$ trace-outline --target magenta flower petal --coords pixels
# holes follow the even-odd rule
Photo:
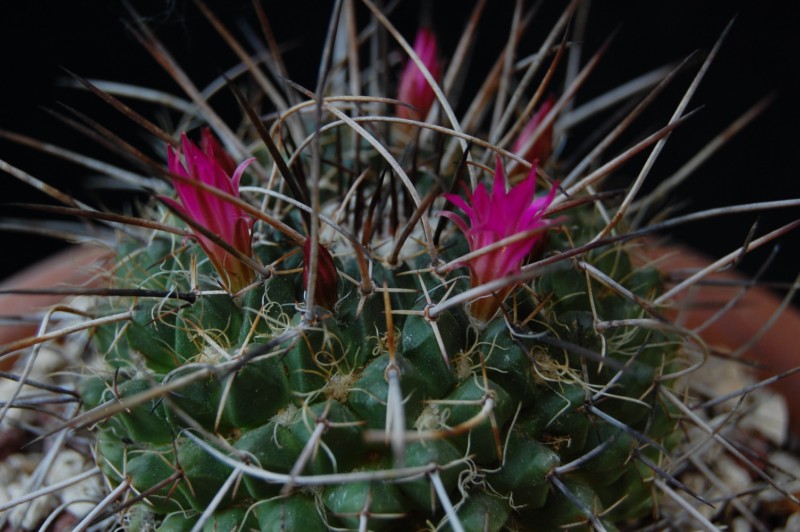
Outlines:
[[[484,184],[477,184],[469,203],[461,198],[450,194],[446,195],[447,199],[466,214],[469,224],[453,212],[443,212],[439,214],[454,221],[467,238],[471,251],[476,251],[519,233],[542,228],[542,232],[501,247],[469,260],[465,265],[470,269],[471,285],[475,287],[519,272],[526,257],[542,237],[545,229],[553,223],[543,217],[555,196],[555,186],[546,197],[535,198],[535,170],[531,171],[527,178],[510,190],[506,191],[506,175],[498,157],[491,194],[486,191]],[[515,286],[510,285],[490,297],[479,299],[473,302],[470,308],[473,317],[484,322],[488,321],[497,311],[502,301]]]
[[[474,216],[474,212],[471,206],[463,199],[459,196],[452,194],[445,194],[444,197],[464,212],[467,216],[471,218]]]
[[[238,196],[241,178],[244,172],[249,165],[253,163],[256,159],[255,157],[251,157],[244,161],[234,169],[231,180],[231,183],[234,195]]]
[[[539,136],[537,140],[526,149],[526,147],[544,119],[555,105],[555,98],[550,96],[534,114],[516,139],[512,147],[511,151],[521,156],[529,162],[533,163],[538,160],[543,161],[549,157],[552,150],[552,146],[553,128],[552,124],[544,131]]]
[[[432,107],[435,96],[434,91],[415,62],[409,59],[401,76],[397,99],[414,107],[419,111],[403,106],[397,106],[397,117],[411,119],[424,119]],[[427,69],[435,79],[439,77],[441,66],[438,59],[438,47],[435,35],[429,28],[422,27],[417,33],[414,44],[413,49]]]
[[[185,181],[174,179],[173,183],[180,202],[162,197],[164,202],[218,236],[244,255],[252,257],[252,229],[254,221],[244,210],[229,201],[214,195]],[[202,131],[202,149],[198,147],[183,134],[181,140],[181,151],[177,152],[168,145],[168,168],[171,173],[215,188],[235,197],[239,197],[239,183],[242,173],[254,159],[249,159],[238,166],[213,137],[208,129]],[[201,234],[193,235],[219,274],[225,287],[232,292],[238,291],[251,283],[254,277],[252,270],[223,248]]]
[[[454,213],[447,211],[443,211],[438,213],[439,215],[447,218],[454,222],[459,228],[462,232],[466,233],[469,229],[465,221],[459,216]]]
[[[203,128],[201,132],[201,151],[209,156],[216,161],[228,175],[232,174],[236,168],[236,164],[234,160],[222,147],[213,135],[209,128]]]

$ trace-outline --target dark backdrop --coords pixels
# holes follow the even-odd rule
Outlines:
[[[698,174],[676,192],[671,201],[686,201],[685,209],[694,210],[743,202],[800,197],[798,112],[800,39],[795,35],[800,18],[788,9],[792,2],[728,1],[722,2],[672,1],[668,2],[594,1],[585,52],[590,54],[615,29],[620,30],[586,92],[598,91],[665,63],[682,59],[694,50],[708,51],[729,21],[739,13],[727,41],[691,107],[705,106],[693,120],[671,137],[663,157],[650,176],[652,183],[667,175],[761,97],[774,90],[778,97],[772,107],[701,168]],[[125,21],[131,19],[119,3],[78,1],[18,2],[4,10],[0,23],[0,128],[21,132],[115,161],[92,143],[57,122],[41,108],[57,109],[63,103],[86,111],[110,126],[129,127],[116,114],[87,95],[59,86],[63,66],[85,77],[96,77],[158,87],[175,92],[179,90],[127,31]],[[132,2],[201,86],[233,62],[233,57],[190,1],[176,0],[169,2]],[[265,3],[279,40],[287,45],[286,57],[293,79],[312,87],[330,2],[300,0]],[[41,178],[88,198],[79,188],[84,170],[0,140],[0,157]],[[679,237],[715,256],[727,252],[743,241],[756,216],[750,215],[699,224],[677,232]],[[6,275],[58,246],[52,240],[1,232],[0,276]],[[514,2],[490,0],[476,50],[476,64],[494,57],[504,42]],[[465,0],[439,0],[429,3],[430,13],[445,50],[453,49],[472,3]],[[780,255],[767,276],[777,280],[792,280],[800,269],[800,237],[796,234],[783,240]],[[250,1],[209,4],[234,30],[238,20],[249,18],[255,27]],[[0,178],[1,201],[44,201],[44,195],[19,185],[4,173]],[[532,51],[563,2],[548,2],[526,36],[527,50]],[[410,39],[425,9],[412,1],[412,9],[392,18]],[[759,234],[799,217],[796,209],[761,216]],[[690,79],[685,75],[654,112],[652,121],[669,111]],[[753,272],[766,255],[762,252],[745,261],[742,267]],[[24,212],[3,204],[0,218],[24,216]],[[631,178],[637,167],[621,171],[621,177]],[[466,80],[473,87],[483,80],[477,75]],[[126,199],[111,195],[105,200],[115,202]]]

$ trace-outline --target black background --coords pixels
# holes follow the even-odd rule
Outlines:
[[[593,1],[584,54],[591,54],[615,29],[619,30],[608,52],[584,93],[591,95],[651,69],[683,58],[695,50],[708,51],[729,21],[737,16],[730,34],[690,107],[704,106],[698,115],[673,135],[649,179],[655,185],[759,99],[774,90],[778,98],[768,111],[711,159],[670,199],[674,203],[685,201],[684,212],[738,203],[800,197],[798,111],[800,58],[799,17],[789,9],[793,2]],[[128,136],[146,147],[145,139],[110,109],[89,96],[59,85],[65,67],[83,76],[156,87],[179,94],[180,90],[125,28],[131,17],[119,2],[16,2],[0,16],[0,128],[20,132],[116,162],[115,158],[54,120],[41,107],[57,108],[62,102],[86,112],[110,127],[128,128]],[[191,2],[177,0],[170,2],[132,2],[138,12],[157,33],[200,87],[237,61]],[[312,88],[331,2],[298,0],[291,2],[266,2],[266,9],[280,42],[287,46],[285,56],[292,78]],[[434,1],[426,8],[412,0],[391,18],[410,40],[423,13],[429,13],[446,56],[454,47],[473,3],[468,1]],[[0,157],[42,179],[88,198],[79,188],[83,169],[0,140]],[[678,237],[715,256],[729,252],[742,242],[756,215],[746,215],[703,223],[676,232]],[[493,59],[505,42],[514,2],[490,0],[475,47],[474,74],[466,80],[467,91],[481,83],[482,65]],[[0,276],[7,275],[58,246],[46,238],[1,233]],[[800,269],[800,237],[796,234],[782,240],[782,248],[767,277],[776,280],[792,281]],[[691,77],[684,74],[633,135],[664,123]],[[523,40],[522,51],[533,52],[564,3],[548,1]],[[244,20],[257,27],[250,1],[208,4],[237,33],[237,21]],[[46,201],[43,195],[18,184],[6,174],[0,175],[1,201]],[[794,209],[761,216],[759,234],[797,218],[800,210]],[[751,272],[759,266],[764,252],[747,259],[741,267]],[[27,216],[25,212],[1,205],[0,218]],[[633,178],[639,166],[633,165],[618,174],[621,180]]]

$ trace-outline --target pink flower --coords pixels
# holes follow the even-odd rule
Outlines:
[[[531,170],[527,178],[510,190],[506,192],[506,176],[498,156],[492,190],[489,194],[483,184],[479,184],[472,194],[467,193],[467,201],[454,194],[445,194],[446,198],[467,215],[469,224],[460,216],[447,211],[439,213],[453,221],[465,235],[472,253],[504,239],[520,233],[538,229],[542,231],[469,260],[466,264],[470,270],[471,286],[475,287],[520,272],[523,261],[542,237],[546,228],[552,225],[553,221],[544,219],[543,215],[554,199],[556,188],[552,188],[547,196],[535,198],[535,169]],[[490,296],[479,299],[471,303],[470,312],[478,320],[486,322],[495,314],[503,300],[515,286],[509,285]]]
[[[172,208],[216,235],[246,256],[252,256],[252,228],[255,221],[239,207],[190,184],[176,179],[173,183],[181,203],[168,198],[159,198]],[[178,152],[168,145],[168,167],[170,172],[211,186],[239,198],[239,183],[244,170],[255,159],[249,159],[237,166],[231,157],[220,145],[208,129],[203,129],[200,149],[183,134],[181,138],[182,150]],[[231,292],[237,292],[252,282],[254,278],[253,271],[223,248],[197,231],[194,236],[207,255],[220,276],[224,286]],[[180,162],[183,154],[184,163]]]
[[[338,273],[333,258],[328,250],[320,244],[318,244],[318,252],[317,271],[315,289],[315,305],[325,308],[329,310],[333,310],[337,300]],[[308,281],[310,273],[309,266],[311,247],[311,239],[307,238],[303,248],[304,263],[303,270],[303,285],[306,290],[308,289]]]
[[[550,96],[533,115],[515,141],[511,150],[512,152],[521,156],[527,161],[535,164],[537,160],[546,160],[549,156],[552,149],[552,143],[553,129],[552,124],[544,131],[540,135],[536,141],[523,154],[522,152],[536,130],[555,104],[555,98]]]
[[[419,111],[403,106],[398,106],[396,115],[400,118],[411,119],[424,119],[432,107],[435,95],[433,90],[414,61],[409,58],[401,76],[397,99],[414,107]],[[441,69],[437,53],[437,41],[433,32],[428,28],[423,27],[418,31],[413,48],[415,52],[434,78],[438,78]]]

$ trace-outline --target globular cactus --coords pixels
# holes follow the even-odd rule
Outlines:
[[[682,121],[683,106],[665,127],[605,165],[589,170],[595,155],[568,173],[559,166],[555,122],[580,84],[581,75],[564,87],[551,80],[566,49],[557,41],[576,5],[571,4],[530,68],[530,76],[547,71],[538,87],[523,87],[496,117],[484,120],[479,109],[459,122],[442,93],[444,69],[433,31],[423,28],[412,47],[370,1],[366,3],[376,22],[367,38],[390,35],[410,58],[389,85],[399,88],[389,94],[369,93],[359,81],[357,41],[326,60],[316,93],[291,84],[281,93],[256,65],[247,65],[256,82],[227,82],[243,111],[243,123],[230,129],[192,89],[206,125],[169,134],[148,123],[166,142],[166,162],[150,171],[174,187],[143,206],[144,221],[120,217],[119,243],[93,312],[100,317],[91,334],[92,348],[103,357],[103,367],[82,375],[79,388],[84,410],[68,427],[92,427],[96,460],[111,489],[129,492],[117,512],[130,528],[169,530],[415,530],[420,529],[497,530],[616,529],[656,514],[662,485],[704,500],[673,477],[667,465],[680,438],[682,378],[702,363],[702,353],[684,348],[693,338],[664,315],[670,298],[658,269],[640,254],[637,229],[626,214],[636,190],[619,201],[594,189],[601,179],[637,152],[658,145]],[[354,19],[336,13],[325,51],[333,53],[334,32],[355,36]],[[490,74],[479,98],[487,99],[512,77],[502,69]],[[256,89],[269,93],[277,115],[262,122]],[[142,25],[133,31],[166,63],[154,36]]]
[[[252,248],[259,263],[270,265],[269,278],[240,287],[235,295],[219,289],[220,276],[204,258],[206,245],[182,244],[182,237],[157,234],[146,248],[135,246],[120,256],[114,284],[164,295],[130,302],[132,320],[97,328],[94,341],[113,371],[86,379],[81,390],[87,408],[118,411],[97,425],[99,461],[113,486],[128,481],[136,492],[146,493],[147,508],[166,519],[164,528],[190,526],[210,506],[210,523],[305,529],[345,526],[418,528],[447,519],[469,529],[496,529],[535,522],[554,526],[590,520],[599,528],[651,510],[652,465],[667,455],[674,411],[658,394],[687,363],[679,353],[680,339],[661,324],[643,327],[641,300],[652,299],[662,290],[657,271],[633,267],[625,247],[613,245],[589,252],[573,265],[560,265],[500,297],[494,295],[439,310],[471,289],[460,269],[439,274],[419,252],[391,267],[373,258],[367,292],[350,245],[330,244],[334,260],[320,247],[321,292],[332,291],[331,308],[316,307],[309,318],[302,303],[301,246],[267,230]],[[449,199],[474,213],[482,202],[493,202],[498,226],[522,220],[525,212],[513,212],[514,205],[538,210],[528,221],[534,226],[555,195],[532,201],[533,174],[506,194],[502,167],[498,165],[492,196],[479,184],[470,206],[453,195]],[[586,243],[598,225],[594,215],[583,206],[544,226],[550,239],[536,251],[543,261]],[[516,273],[538,237],[534,236],[468,261],[476,288]],[[451,263],[466,251],[463,235],[448,230],[437,248],[440,263]],[[486,231],[488,240],[500,240],[478,216],[468,232]],[[213,166],[214,161],[184,140],[185,152]],[[108,314],[120,312],[118,298]],[[420,171],[420,180],[434,180]]]
[[[348,125],[304,122],[305,129],[318,128],[317,170],[288,165],[281,171],[295,200],[308,204],[310,192],[318,196],[316,211],[270,201],[270,188],[252,165],[274,166],[276,156],[294,158],[303,151],[277,153],[277,139],[267,132],[252,152],[262,159],[237,165],[206,128],[199,148],[184,135],[178,150],[169,146],[169,171],[180,200],[160,199],[170,212],[155,212],[158,220],[176,214],[196,240],[162,232],[143,236],[149,244],[125,246],[114,275],[114,287],[151,291],[160,296],[113,301],[109,314],[130,308],[132,320],[97,328],[94,342],[113,371],[86,379],[81,392],[90,411],[118,410],[97,424],[99,461],[112,486],[127,482],[167,530],[204,525],[321,530],[328,527],[413,529],[447,523],[455,529],[550,528],[586,521],[601,529],[652,510],[654,465],[669,455],[675,410],[659,393],[688,364],[679,350],[681,339],[647,302],[663,290],[657,270],[634,266],[624,242],[590,245],[605,222],[588,200],[551,216],[560,178],[546,184],[550,191],[536,199],[536,162],[550,156],[554,101],[541,108],[517,139],[518,152],[532,156],[533,170],[517,173],[513,187],[497,154],[490,192],[482,183],[487,171],[467,158],[495,158],[493,150],[472,148],[464,152],[459,172],[439,164],[434,141],[413,140],[436,95],[416,62],[408,61],[398,86],[397,122],[379,142],[387,152],[382,156],[364,140],[371,133],[347,141]],[[434,34],[423,28],[413,50],[434,81],[440,69]],[[245,184],[260,206],[261,225],[238,201]],[[343,189],[370,199],[367,208],[342,203]],[[413,165],[402,155],[404,136],[416,152]],[[318,173],[313,188],[301,174]],[[328,226],[316,225],[324,213]]]

